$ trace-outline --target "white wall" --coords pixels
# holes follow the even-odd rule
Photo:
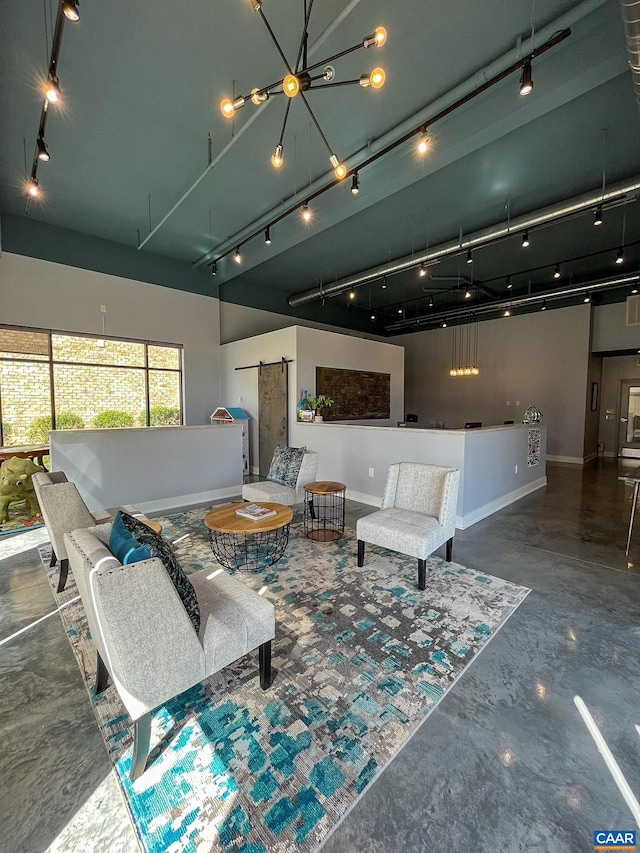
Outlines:
[[[592,345],[592,352],[609,352],[617,350],[640,349],[640,326],[626,326],[626,302],[597,306],[594,312]]]
[[[217,299],[151,284],[5,252],[0,258],[0,323],[69,332],[79,332],[184,345],[184,416],[186,424],[207,424],[210,414],[219,397],[219,323]],[[106,305],[106,315],[100,312],[100,305]]]
[[[258,470],[258,369],[237,371],[239,366],[278,361],[283,357],[292,360],[288,367],[290,442],[293,442],[291,425],[295,424],[297,403],[304,388],[311,395],[315,395],[315,367],[319,366],[382,372],[391,374],[391,418],[361,423],[372,423],[380,426],[393,424],[402,419],[404,390],[403,375],[404,352],[402,347],[331,332],[295,326],[242,340],[221,345],[221,397],[217,404],[243,407],[250,417],[250,465],[253,472]]]
[[[394,342],[405,346],[405,406],[407,411],[417,413],[421,424],[427,425],[430,420],[443,419],[447,428],[460,428],[468,421],[481,421],[484,425],[501,424],[508,418],[521,423],[524,410],[530,405],[536,405],[543,413],[548,430],[547,458],[578,462],[583,461],[590,333],[590,305],[581,305],[573,307],[485,321],[478,324],[478,355],[480,375],[476,377],[450,377],[452,333],[451,327],[395,337]]]

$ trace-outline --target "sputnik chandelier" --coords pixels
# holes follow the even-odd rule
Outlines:
[[[374,32],[355,45],[311,65],[307,62],[308,30],[313,0],[303,0],[304,23],[295,64],[290,65],[262,9],[262,0],[251,0],[252,6],[260,16],[286,68],[286,76],[264,87],[251,89],[250,94],[222,100],[220,107],[223,116],[230,119],[249,101],[258,106],[273,96],[284,94],[287,99],[286,107],[280,135],[271,158],[272,166],[278,170],[284,163],[284,138],[290,109],[294,98],[299,96],[329,153],[329,159],[336,178],[340,180],[346,176],[348,169],[332,149],[304,93],[313,89],[324,89],[355,84],[365,88],[380,89],[385,83],[385,71],[378,67],[354,80],[334,81],[335,71],[330,63],[357,50],[384,46],[388,37],[384,27],[377,27]]]

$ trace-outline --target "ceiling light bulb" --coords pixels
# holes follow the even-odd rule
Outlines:
[[[419,136],[417,145],[417,149],[420,154],[424,154],[428,151],[430,144],[430,138],[428,134],[425,129]]]
[[[47,82],[45,90],[45,97],[49,103],[57,103],[61,95],[57,78],[54,76],[50,76]]]
[[[420,264],[419,268],[418,269],[418,273],[419,277],[425,277],[427,274],[427,269],[424,264]]]
[[[239,265],[242,261],[242,258],[240,250],[239,246],[238,248],[237,246],[234,255],[234,259]]]
[[[270,228],[271,227],[267,227],[265,231],[264,240],[265,244],[267,245],[271,245]]]
[[[511,281],[510,276],[507,276],[506,283],[506,289],[512,289],[513,286]]]
[[[78,0],[65,0],[62,4],[62,8],[64,16],[70,21],[75,22],[79,21]]]
[[[351,300],[355,299],[356,294],[355,293],[352,289],[349,293],[349,299]]]
[[[300,83],[298,79],[295,75],[289,74],[284,77],[282,87],[285,94],[286,95],[291,98],[297,95],[300,89]]]
[[[304,203],[301,209],[301,214],[304,221],[309,222],[311,218],[311,213],[307,203]]]
[[[616,260],[616,264],[622,264],[624,261],[624,254],[622,246],[618,251],[617,253]]]
[[[397,310],[398,315],[399,314],[402,314],[403,312],[402,306],[401,308],[400,306]]]
[[[584,303],[589,303],[591,300],[590,294],[587,293],[584,298]]]
[[[546,302],[543,300],[541,308],[543,311],[547,309]]]
[[[472,375],[479,375],[479,370],[478,366],[473,366],[471,370]]]
[[[226,98],[221,101],[220,106],[220,110],[223,116],[227,118],[233,117],[235,110],[233,103],[230,99]]]
[[[432,297],[430,297],[428,305],[429,308],[433,308],[434,306],[434,302]]]
[[[363,40],[363,47],[367,49],[374,46],[381,47],[386,43],[387,37],[387,32],[385,28],[381,26],[378,26],[371,35],[366,36]]]
[[[382,289],[386,289],[387,287],[386,281],[383,281],[382,285]]]
[[[464,369],[460,367],[458,369],[457,367],[456,373],[459,377],[460,376],[464,375]]]
[[[342,163],[340,163],[335,167],[334,171],[335,177],[339,180],[343,180],[347,173],[347,167]]]
[[[372,321],[376,319],[376,315],[371,313],[370,318]]]
[[[525,248],[529,246],[530,244],[529,238],[529,234],[528,230],[526,231],[525,231],[522,237],[522,247]]]
[[[283,163],[283,147],[281,144],[277,144],[274,152],[271,157],[271,161],[272,165],[276,168],[280,168]]]
[[[632,289],[631,293],[633,294],[637,294],[638,293],[638,289],[637,288],[633,288],[635,289]]]
[[[447,326],[447,325],[446,321],[443,321],[442,326],[442,328],[446,328]]]
[[[560,268],[559,264],[556,264],[553,275],[554,279],[559,279],[561,276]]]
[[[354,195],[358,194],[359,190],[359,177],[357,173],[354,173],[352,177],[351,191]]]
[[[602,225],[603,221],[603,217],[602,204],[598,204],[595,213],[593,222],[594,226],[598,226]]]
[[[267,91],[261,90],[257,88],[251,89],[251,100],[254,105],[259,105],[269,99],[269,95]]]
[[[531,60],[527,59],[523,66],[520,81],[520,96],[527,96],[533,89],[533,85],[531,67]]]
[[[472,294],[471,295],[471,291],[468,289],[466,289],[464,294],[464,298],[466,299],[470,299]]]
[[[467,254],[466,261],[467,265],[473,263],[473,258],[471,249],[468,249]]]
[[[217,274],[217,263],[215,262],[213,262],[211,266],[211,274],[212,276],[216,276]]]
[[[457,374],[456,375],[456,370],[455,368],[451,368],[449,374],[451,377],[455,377]]]
[[[383,87],[386,79],[386,75],[384,70],[380,67],[375,67],[371,72],[369,76],[370,80],[370,84],[371,88],[375,89],[379,89]]]
[[[36,177],[32,177],[29,182],[27,191],[30,196],[34,197],[38,196],[39,192],[39,185]]]
[[[511,314],[510,309],[508,308],[506,308],[503,313],[504,318],[505,317],[509,317]]]
[[[42,137],[38,137],[37,142],[37,156],[39,160],[46,162],[50,160],[50,155],[47,147]]]

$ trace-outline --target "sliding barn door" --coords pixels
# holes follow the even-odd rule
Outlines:
[[[261,476],[267,476],[275,447],[288,444],[288,413],[287,396],[288,381],[287,362],[259,367],[258,394],[259,451],[259,472]]]

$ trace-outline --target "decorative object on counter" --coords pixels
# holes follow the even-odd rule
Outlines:
[[[307,394],[307,390],[301,390],[301,398],[296,407],[297,413],[297,420],[300,422],[312,422],[314,418],[314,411]]]
[[[334,402],[331,398],[323,394],[321,394],[308,400],[315,413],[315,417],[314,418],[315,422],[322,422],[324,417],[318,413],[320,409],[328,408],[332,406]]]
[[[534,423],[539,423],[543,416],[542,412],[534,405],[528,407],[525,411],[523,415],[523,424]]]

